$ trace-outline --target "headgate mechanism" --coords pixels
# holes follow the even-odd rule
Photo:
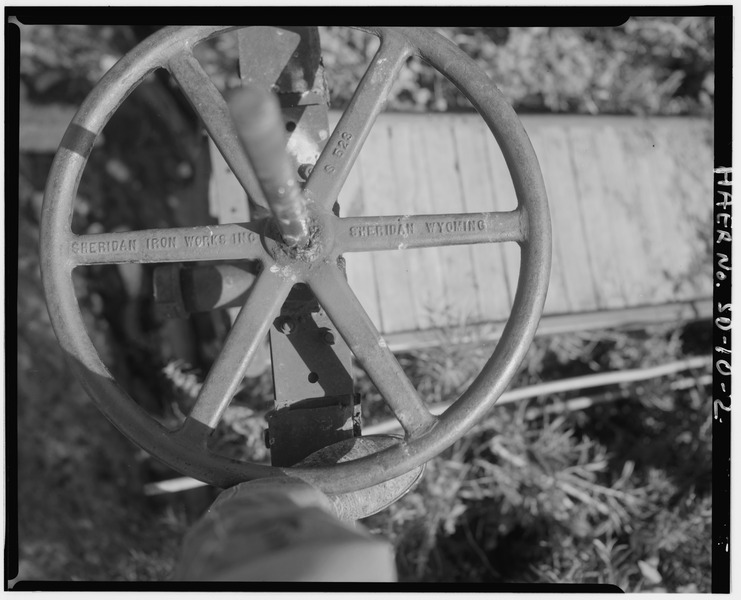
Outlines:
[[[175,469],[221,488],[247,480],[281,474],[300,478],[335,496],[364,490],[403,476],[410,485],[423,464],[455,441],[480,420],[505,389],[532,340],[545,299],[550,269],[551,231],[545,188],[533,149],[515,113],[481,69],[456,46],[430,30],[417,28],[358,28],[380,38],[380,47],[334,131],[329,135],[327,102],[316,27],[257,28],[197,26],[166,28],[147,39],[112,68],[84,102],[65,135],[49,175],[42,217],[41,253],[44,288],[54,329],[73,367],[97,405],[127,437]],[[512,313],[494,353],[470,388],[439,418],[430,413],[346,281],[342,253],[498,242],[517,242],[521,252],[520,275]],[[250,201],[247,222],[78,236],[71,231],[72,206],[83,169],[97,136],[132,88],[158,67],[167,69],[189,99]],[[519,205],[514,211],[465,214],[340,218],[336,199],[400,70],[412,55],[426,60],[463,91],[499,142],[514,183]],[[162,310],[176,316],[223,306],[243,305],[188,417],[178,430],[166,430],[128,397],[103,364],[85,331],[70,273],[77,266],[129,262],[170,264],[157,272],[155,285]],[[250,362],[269,332],[275,385],[275,408],[268,418],[272,466],[237,461],[211,452],[207,441],[236,392]],[[200,41],[238,29],[243,87],[226,100],[211,82],[191,51]],[[352,381],[351,352],[370,377],[404,429],[404,438],[362,437]]]

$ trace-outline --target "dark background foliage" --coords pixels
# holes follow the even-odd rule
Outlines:
[[[512,27],[476,28],[449,27],[438,30],[475,58],[518,111],[593,114],[708,115],[712,111],[714,86],[713,60],[714,37],[713,18],[683,17],[644,18],[631,18],[624,26],[616,28],[573,27],[533,28]],[[103,73],[148,30],[144,28],[73,26],[38,26],[29,29],[21,49],[21,71],[31,99],[80,102]],[[376,38],[348,28],[321,28],[324,59],[335,108],[343,108],[377,47]],[[398,80],[388,107],[392,110],[435,111],[469,110],[467,102],[445,78],[416,58]],[[235,37],[224,36],[208,43],[201,53],[217,82],[223,86],[237,82]]]

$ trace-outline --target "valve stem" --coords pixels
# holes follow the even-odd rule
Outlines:
[[[266,89],[256,86],[245,86],[235,91],[229,101],[229,106],[236,128],[238,136],[253,167],[256,175],[284,241],[291,246],[304,246],[309,242],[308,212],[305,198],[295,176],[296,168],[286,150],[286,139],[279,101],[275,95]]]

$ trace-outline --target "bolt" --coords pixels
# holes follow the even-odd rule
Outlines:
[[[329,345],[334,345],[335,343],[335,337],[332,331],[325,331],[323,334],[323,341]]]
[[[313,170],[313,165],[307,163],[305,164],[301,164],[298,168],[298,174],[302,179],[307,180],[311,174]]]
[[[271,446],[271,442],[274,441],[271,439],[269,429],[264,429],[263,433],[265,446],[268,450]]]
[[[279,330],[286,335],[291,334],[295,330],[296,326],[295,322],[289,317],[285,317],[279,325]]]

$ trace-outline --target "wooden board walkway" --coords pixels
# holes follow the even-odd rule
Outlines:
[[[536,151],[548,191],[553,227],[553,266],[542,329],[556,331],[652,320],[709,316],[712,293],[712,122],[701,119],[526,115],[521,118]],[[385,114],[380,115],[340,196],[342,216],[445,213],[509,210],[516,206],[514,190],[501,153],[482,120],[476,114]],[[508,315],[517,282],[520,255],[516,243],[347,254],[349,281],[372,319],[394,348],[437,343],[455,326],[483,324],[484,337],[496,337]],[[20,143],[22,152],[54,152],[74,109],[66,106],[22,105]],[[212,152],[211,207],[217,207],[219,196],[241,194],[241,189],[217,152]],[[340,115],[329,113],[332,126]]]
[[[708,120],[686,118],[591,117],[542,115],[521,117],[538,156],[549,197],[553,229],[553,260],[551,281],[540,332],[556,332],[710,316],[712,275],[709,244],[712,227],[712,126]],[[380,115],[339,197],[342,216],[461,213],[513,209],[517,205],[514,190],[500,148],[476,114],[386,114]],[[519,272],[519,249],[515,243],[347,254],[348,280],[375,324],[395,349],[442,343],[450,339],[495,339],[509,314]],[[213,155],[216,178],[232,177],[218,155]],[[330,125],[334,125],[340,114],[330,113]]]
[[[668,318],[687,313],[687,301],[705,311],[712,294],[712,275],[709,245],[712,228],[712,123],[700,119],[560,116],[524,116],[522,120],[538,156],[548,192],[553,224],[553,262],[551,283],[544,313],[547,317],[608,312],[631,319],[631,310],[642,309],[656,319],[658,306],[671,305],[677,309],[666,313]],[[340,197],[343,215],[431,214],[514,209],[516,203],[514,192],[501,152],[480,118],[475,115],[432,115],[386,114],[380,116]],[[508,316],[518,276],[519,250],[516,243],[367,253],[346,255],[349,280],[377,327],[390,338],[411,339],[415,332],[464,324],[502,323]]]

